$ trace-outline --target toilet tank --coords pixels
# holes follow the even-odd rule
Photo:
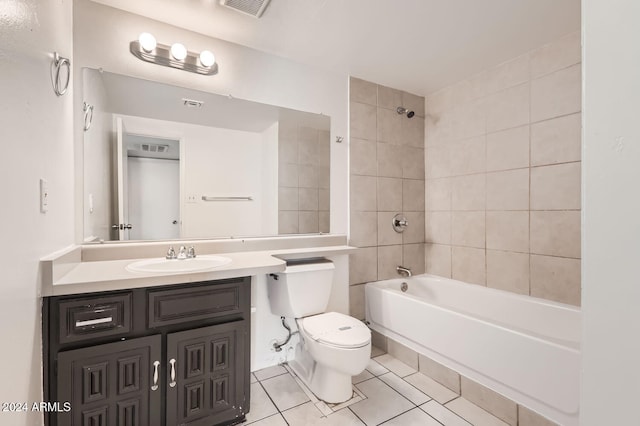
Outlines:
[[[326,259],[309,259],[297,261],[288,261],[286,271],[268,275],[268,294],[271,311],[274,315],[297,318],[323,313],[327,307],[332,289],[334,266],[332,262]]]

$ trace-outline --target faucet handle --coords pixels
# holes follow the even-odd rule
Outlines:
[[[186,251],[186,247],[184,246],[180,246],[178,254],[177,259],[186,259],[187,257]]]
[[[176,253],[174,248],[172,247],[174,246],[170,246],[165,257],[167,258],[165,259],[176,259]]]
[[[187,251],[187,258],[195,258],[196,256],[195,250],[194,246],[190,246]]]

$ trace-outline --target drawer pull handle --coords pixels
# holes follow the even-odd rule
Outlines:
[[[170,377],[171,375],[171,381],[169,384],[170,387],[174,387],[176,386],[176,382],[175,379],[176,373],[175,368],[176,360],[172,358],[169,362],[171,366]]]
[[[109,317],[100,318],[88,320],[80,321],[76,321],[75,326],[77,327],[81,327],[94,325],[112,322],[113,321],[113,317],[109,316]]]
[[[158,388],[159,370],[160,361],[155,361],[153,364],[154,368],[153,379],[153,384],[150,389],[155,392]]]

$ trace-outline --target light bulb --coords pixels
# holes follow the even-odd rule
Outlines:
[[[171,54],[173,58],[179,61],[183,61],[186,58],[187,54],[187,50],[185,46],[183,44],[179,43],[174,43],[171,47]]]
[[[211,51],[205,50],[200,53],[199,58],[201,64],[205,67],[212,67],[215,62],[215,57],[214,55]]]
[[[157,43],[155,38],[152,34],[144,32],[139,35],[139,39],[138,40],[142,49],[146,52],[150,52],[156,48]]]

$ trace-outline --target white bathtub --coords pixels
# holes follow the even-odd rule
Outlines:
[[[368,283],[366,287],[366,317],[373,329],[423,354],[473,380],[484,385],[562,425],[572,426],[578,424],[579,400],[580,336],[581,310],[571,306],[425,274],[408,278]],[[403,282],[408,283],[408,291],[401,292],[400,287]]]

